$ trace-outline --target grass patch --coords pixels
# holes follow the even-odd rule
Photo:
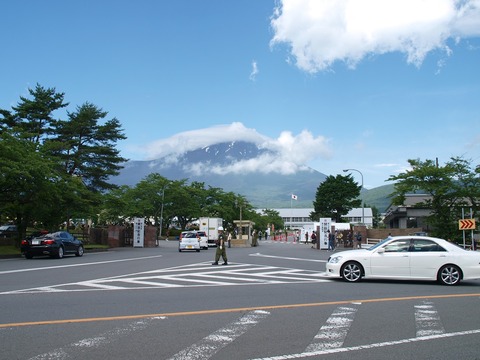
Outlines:
[[[0,248],[0,255],[20,255],[20,249],[12,245],[1,245]]]
[[[109,249],[109,247],[108,245],[94,244],[84,244],[84,248],[87,250],[102,249]]]

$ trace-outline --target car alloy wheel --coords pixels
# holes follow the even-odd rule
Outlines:
[[[349,282],[356,282],[360,280],[362,276],[362,271],[361,267],[358,263],[354,262],[348,262],[342,267],[341,271],[341,275],[343,279]]]
[[[64,251],[63,247],[60,246],[58,250],[57,258],[60,259],[62,259],[64,256]]]
[[[84,252],[84,250],[83,246],[80,245],[77,250],[76,254],[75,255],[80,257],[83,256]]]
[[[460,270],[457,266],[453,265],[445,265],[445,266],[441,268],[439,272],[438,279],[442,284],[447,285],[456,285],[460,282],[461,278],[461,274]]]

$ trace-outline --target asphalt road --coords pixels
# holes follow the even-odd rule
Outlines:
[[[226,266],[211,266],[215,249],[198,252],[177,252],[177,242],[171,241],[152,249],[120,249],[61,259],[39,258],[28,260],[21,258],[0,260],[0,359],[305,359],[417,359],[480,359],[480,281],[464,282],[455,287],[442,286],[432,282],[368,281],[352,284],[327,278],[324,273],[328,252],[311,249],[309,245],[262,241],[256,248],[227,248],[230,265]]]

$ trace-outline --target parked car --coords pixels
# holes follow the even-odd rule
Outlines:
[[[18,233],[17,226],[15,225],[4,225],[0,226],[0,238],[10,238],[15,237]]]
[[[461,280],[480,279],[480,253],[473,251],[468,251],[443,239],[421,236],[398,236],[392,238],[388,238],[367,249],[341,251],[330,256],[327,263],[326,268],[328,276],[339,277],[349,282],[357,282],[363,278],[423,280],[434,280],[446,285],[457,285]]]
[[[185,250],[193,250],[199,252],[200,252],[200,242],[195,233],[194,232],[190,232],[185,234],[184,234],[180,240],[179,241],[179,252],[181,252]]]
[[[46,234],[26,239],[21,242],[21,252],[25,257],[26,259],[30,259],[34,256],[43,256],[47,255],[51,257],[63,258],[64,255],[73,254],[77,256],[83,256],[84,252],[84,248],[83,243],[67,231],[60,231]]]
[[[206,232],[202,231],[195,231],[195,233],[200,243],[200,247],[203,249],[208,250],[208,238]]]

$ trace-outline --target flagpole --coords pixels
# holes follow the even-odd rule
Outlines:
[[[293,219],[293,195],[291,195],[291,213],[290,226],[292,229]]]
[[[293,230],[293,194],[291,194],[291,210],[290,225],[290,229]],[[286,240],[288,241],[288,234],[287,232],[287,236]]]

